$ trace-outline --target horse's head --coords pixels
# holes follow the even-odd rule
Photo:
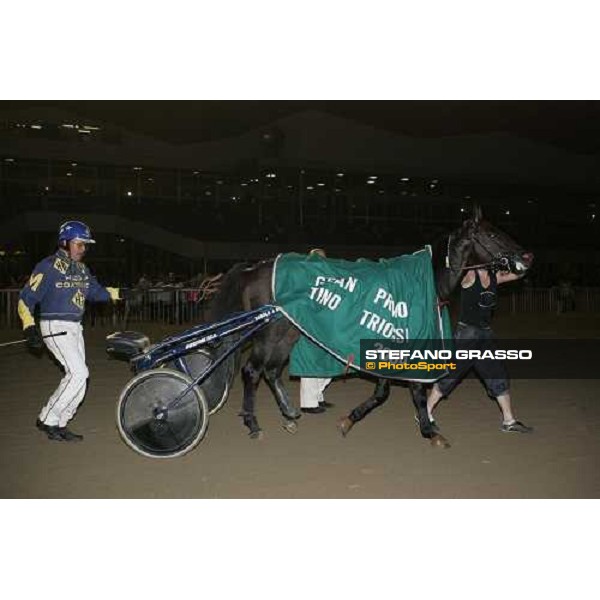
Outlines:
[[[489,265],[490,269],[498,271],[508,271],[519,274],[523,273],[531,267],[534,257],[533,253],[527,251],[507,234],[483,218],[481,207],[476,205],[473,212],[473,216],[462,224],[458,237],[466,240],[470,240],[472,245],[468,263]]]

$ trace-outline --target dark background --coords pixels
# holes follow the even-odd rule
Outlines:
[[[20,108],[46,106],[63,108],[83,117],[93,118],[113,123],[129,130],[141,132],[175,143],[205,141],[236,135],[293,113],[309,109],[324,111],[393,132],[415,136],[432,137],[473,133],[508,132],[580,153],[595,153],[600,151],[600,104],[596,101],[470,101],[466,100],[448,101],[273,101],[267,100],[243,101],[84,101],[45,100],[41,101],[5,101],[0,103],[0,108]]]
[[[527,280],[514,286],[553,287],[565,280],[576,286],[600,286],[600,247],[596,215],[600,181],[600,102],[592,101],[102,101],[0,101],[0,284],[17,287],[38,260],[54,250],[59,222],[73,217],[89,222],[98,241],[89,259],[100,277],[121,284],[134,284],[144,272],[155,282],[165,281],[171,271],[180,282],[226,269],[238,260],[258,260],[285,251],[305,252],[312,246],[328,247],[331,255],[347,258],[393,256],[442,239],[470,214],[474,201],[483,206],[486,217],[536,254],[536,264]]]

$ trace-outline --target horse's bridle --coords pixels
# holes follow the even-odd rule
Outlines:
[[[475,234],[472,234],[470,238],[469,238],[471,242],[476,243],[488,253],[492,259],[490,262],[462,267],[456,269],[451,266],[450,261],[450,248],[452,236],[451,233],[448,237],[446,260],[446,267],[452,271],[458,271],[469,270],[479,268],[485,268],[494,272],[501,271],[512,271],[515,266],[514,262],[509,253],[505,253],[499,252],[495,254],[479,240]]]

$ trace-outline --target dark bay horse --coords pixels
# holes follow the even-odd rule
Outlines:
[[[463,272],[468,266],[485,264],[506,270],[514,268],[528,269],[532,257],[505,233],[483,220],[480,209],[476,207],[473,217],[463,222],[462,226],[445,238],[444,247],[435,251],[433,256],[437,290],[440,300],[446,300],[462,278]],[[293,432],[295,428],[295,422],[302,414],[292,403],[281,379],[281,374],[300,333],[286,318],[280,318],[257,333],[251,342],[252,348],[249,358],[241,369],[244,389],[242,410],[240,414],[252,437],[261,437],[261,430],[254,411],[256,393],[261,377],[265,379],[276,399],[285,421],[283,427]],[[212,300],[209,310],[209,321],[216,321],[233,312],[248,311],[273,302],[271,287],[274,259],[269,259],[256,264],[244,263],[234,266],[223,278],[219,290]],[[409,383],[412,399],[416,409],[421,435],[436,445],[447,445],[446,440],[435,430],[429,420],[426,407],[426,390],[423,384]],[[387,399],[390,389],[390,380],[378,379],[372,396],[350,414],[356,419],[349,419],[341,431],[346,434],[353,424]]]

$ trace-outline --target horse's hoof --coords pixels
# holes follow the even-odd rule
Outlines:
[[[354,424],[349,418],[345,417],[339,419],[337,423],[337,427],[343,437],[346,437],[352,428]]]
[[[448,441],[445,437],[440,434],[436,434],[430,438],[430,443],[432,447],[436,447],[446,449],[452,447]]]
[[[258,441],[263,440],[264,436],[264,434],[262,430],[256,430],[258,431],[254,431],[250,432],[249,436],[251,439],[260,440]]]
[[[298,430],[298,426],[296,422],[294,421],[286,421],[282,423],[282,428],[287,432],[291,434],[295,434]]]

